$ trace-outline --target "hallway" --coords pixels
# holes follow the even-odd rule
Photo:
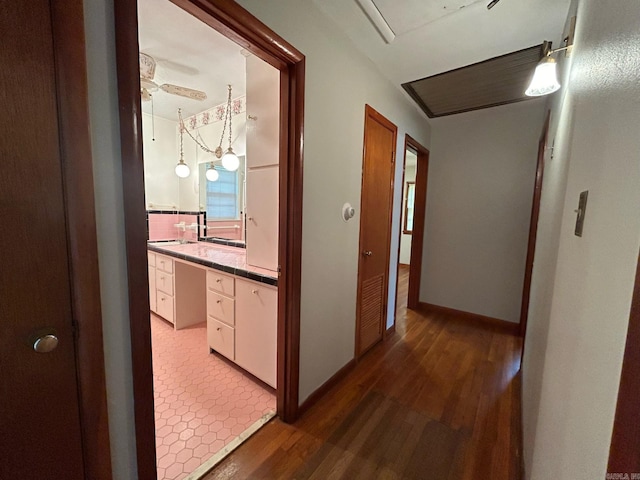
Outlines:
[[[206,479],[249,478],[279,479],[284,478],[324,478],[455,479],[486,479],[503,480],[520,478],[520,383],[518,373],[521,347],[520,339],[491,327],[476,325],[454,317],[408,310],[405,316],[398,316],[397,332],[375,348],[360,361],[354,370],[293,425],[287,425],[274,419],[219,465]]]

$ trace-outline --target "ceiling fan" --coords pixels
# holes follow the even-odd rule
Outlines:
[[[147,101],[151,100],[151,94],[159,90],[169,94],[176,95],[196,100],[202,101],[207,98],[206,93],[201,91],[181,86],[170,84],[163,84],[159,85],[153,81],[156,67],[156,60],[148,54],[140,53],[139,58],[141,97],[143,101]]]

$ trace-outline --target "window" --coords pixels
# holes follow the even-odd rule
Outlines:
[[[229,171],[216,165],[215,169],[219,174],[219,178],[214,182],[206,180],[206,206],[207,220],[234,220],[239,218],[238,171]]]
[[[410,182],[406,182],[406,186],[404,202],[405,207],[404,210],[404,221],[403,234],[412,234],[413,224],[414,203],[415,195],[415,180]]]

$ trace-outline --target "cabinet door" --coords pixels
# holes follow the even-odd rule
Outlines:
[[[235,360],[237,364],[271,386],[276,388],[276,380],[277,360],[276,356],[277,346],[277,289],[255,283],[236,279],[236,315],[235,338]]]
[[[157,302],[156,279],[156,268],[150,264],[148,268],[149,274],[149,290],[150,310],[155,313],[157,310]]]
[[[278,260],[278,183],[279,167],[276,166],[247,171],[247,208],[246,229],[247,233],[246,248],[247,263],[252,266],[268,269],[277,272]]]
[[[280,88],[280,71],[253,55],[249,55],[246,62],[246,112],[247,116],[246,153],[246,160],[248,168],[279,164]]]

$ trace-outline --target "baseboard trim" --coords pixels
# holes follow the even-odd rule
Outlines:
[[[385,331],[384,339],[385,337],[385,339],[391,335],[395,333],[396,329],[396,325],[395,320],[394,318],[394,322],[391,327],[387,328]]]
[[[519,324],[495,318],[442,306],[432,304],[424,302],[419,302],[419,309],[432,312],[453,316],[462,320],[478,323],[482,324],[515,336],[519,336]]]
[[[354,357],[308,397],[303,402],[298,409],[298,418],[308,411],[311,407],[317,403],[323,396],[349,373],[356,367],[356,360]]]
[[[399,265],[402,266],[406,267],[410,267],[410,264],[400,263],[399,261]]]

